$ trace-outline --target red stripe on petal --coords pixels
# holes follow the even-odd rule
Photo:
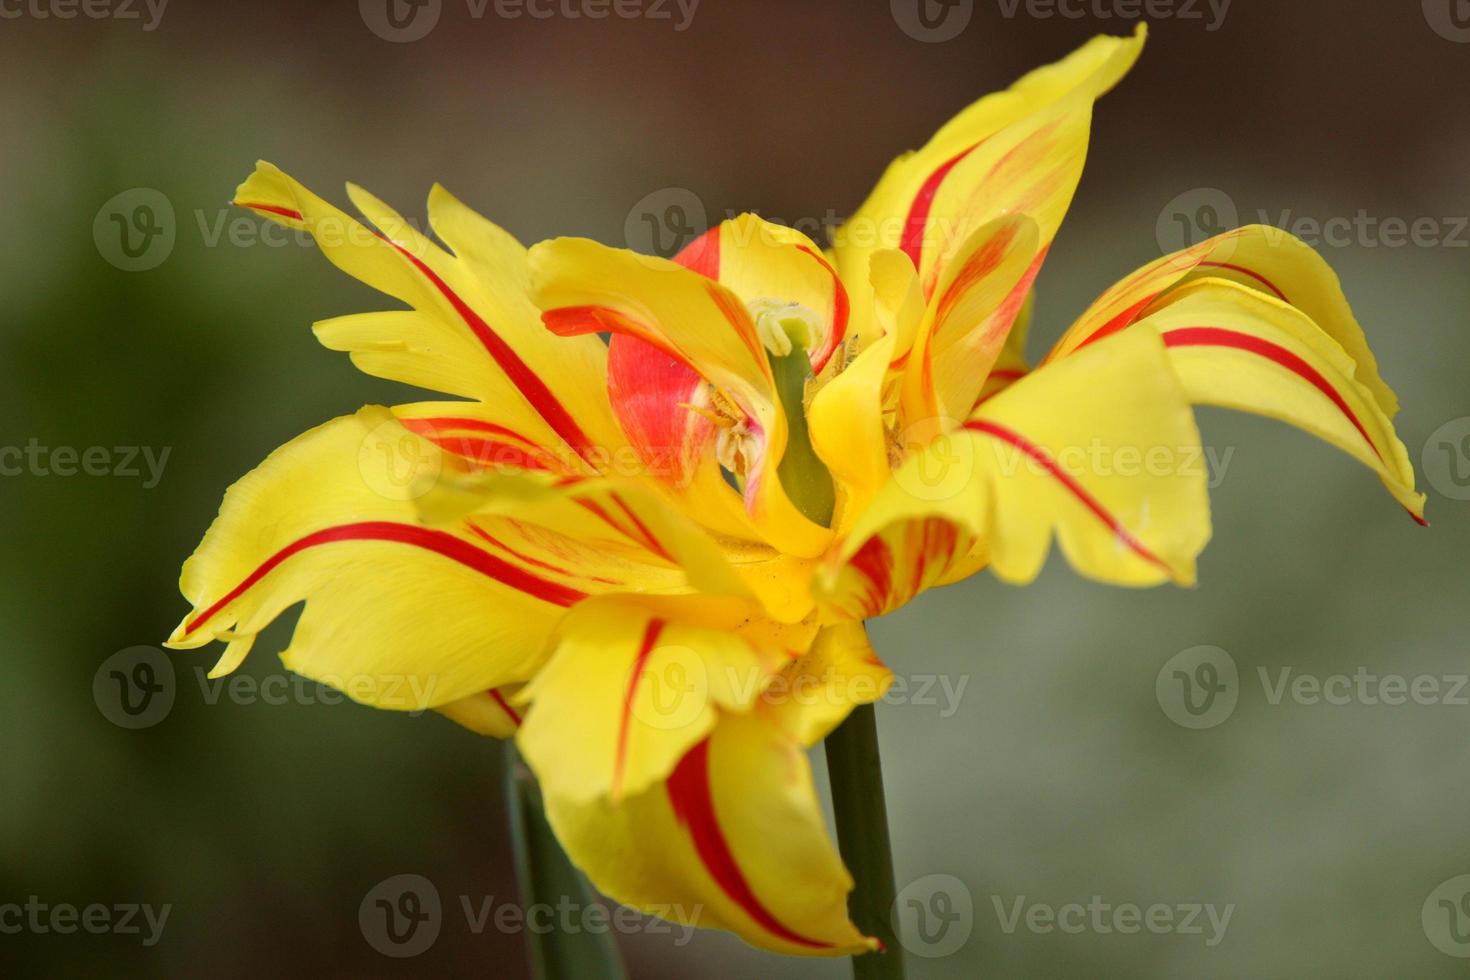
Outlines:
[[[992,436],[1016,448],[1045,469],[1047,473],[1059,482],[1112,531],[1115,538],[1144,560],[1172,575],[1172,571],[1167,564],[1150,550],[1110,512],[1096,497],[1069,474],[1065,472],[1045,448],[1032,442],[1024,436],[997,423],[985,420],[972,420],[964,424],[965,429]]]
[[[261,212],[269,213],[285,217],[292,220],[304,220],[304,216],[300,211],[279,206],[258,203],[234,202],[236,206]]]
[[[434,552],[481,573],[502,584],[554,605],[568,607],[585,598],[586,593],[539,578],[447,532],[386,521],[373,521],[339,525],[311,533],[282,548],[260,565],[227,594],[186,624],[185,636],[197,630],[224,608],[237,599],[287,559],[311,548],[332,543],[355,541],[379,541],[403,543]]]
[[[464,321],[504,373],[531,405],[563,440],[586,461],[593,464],[596,456],[589,438],[543,381],[499,334],[435,272],[420,258],[401,245],[383,236],[378,236],[406,258],[444,297]]]
[[[711,790],[709,774],[709,742],[707,738],[689,751],[669,775],[666,784],[669,797],[676,819],[688,829],[697,854],[711,876],[726,895],[763,929],[786,942],[813,949],[831,949],[832,944],[799,935],[783,924],[760,902],[743,875],[720,826]]]
[[[809,255],[819,263],[832,279],[834,292],[832,318],[828,333],[819,350],[813,352],[811,356],[814,374],[820,374],[834,352],[845,336],[850,315],[850,299],[843,283],[835,270],[819,252],[806,245],[797,245],[799,250]]]
[[[922,184],[910,206],[899,247],[912,261],[916,271],[920,269],[928,222],[933,203],[942,182],[954,168],[980,144],[978,142],[935,169]]]
[[[1255,271],[1239,265],[1224,262],[1200,261],[1198,266],[1220,268],[1239,273],[1255,280],[1264,285],[1282,301],[1289,303],[1290,301],[1282,290],[1277,287],[1270,279]]]
[[[517,728],[522,724],[522,719],[518,712],[513,709],[498,689],[490,689],[488,692],[491,697],[510,719]]]
[[[665,625],[663,620],[655,618],[648,622],[639,648],[634,661],[625,691],[616,744],[610,796],[615,800],[621,797],[633,708],[637,690],[643,676],[644,670]]]
[[[894,562],[893,556],[886,542],[879,536],[875,535],[864,543],[850,561],[851,566],[867,579],[868,585],[865,606],[868,618],[879,615],[885,607],[892,593],[892,574]]]
[[[1382,462],[1382,455],[1354,412],[1331,383],[1305,360],[1283,347],[1254,335],[1218,327],[1199,326],[1168,331],[1162,335],[1167,347],[1212,346],[1232,348],[1261,356],[1296,374],[1328,398],[1347,418],[1368,443]]]

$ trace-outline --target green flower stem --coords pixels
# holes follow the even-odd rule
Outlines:
[[[849,915],[861,932],[879,939],[886,951],[853,957],[854,980],[904,980],[903,956],[890,918],[896,894],[874,707],[870,704],[857,707],[841,725],[828,736],[825,743],[840,854],[855,879],[855,888],[849,897]]]
[[[570,905],[579,914],[594,902],[593,893],[581,873],[571,864],[546,819],[538,786],[527,768],[520,762],[513,740],[505,740],[506,798],[522,909],[540,904],[555,908]],[[536,980],[626,980],[626,974],[610,932],[582,929],[572,932],[554,928],[549,931],[525,930],[532,977]]]

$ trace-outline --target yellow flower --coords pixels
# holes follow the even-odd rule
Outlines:
[[[853,885],[826,832],[805,754],[857,705],[881,698],[891,676],[870,648],[861,622],[989,565],[1002,580],[1024,584],[1038,573],[1054,536],[1077,571],[1103,581],[1137,586],[1194,580],[1196,558],[1210,534],[1205,470],[1191,404],[1223,405],[1287,420],[1361,460],[1417,519],[1424,501],[1390,420],[1397,408],[1329,267],[1306,246],[1275,229],[1245,227],[1156,261],[1105,292],[1033,371],[1022,357],[1031,286],[1080,178],[1094,101],[1130,70],[1144,41],[1103,37],[970,107],[890,168],[827,253],[799,233],[746,214],[712,229],[671,262],[572,238],[525,248],[436,186],[428,201],[435,242],[360,188],[347,189],[370,229],[263,162],[237,192],[236,203],[315,237],[329,261],[407,307],[322,321],[316,335],[368,373],[454,396],[341,417],[287,444],[231,489],[180,583],[193,609],[169,640],[178,649],[228,641],[215,673],[237,668],[257,634],[288,605],[307,600],[284,663],[380,708],[435,708],[482,734],[515,738],[542,783],[549,819],[569,854],[609,896],[634,907],[682,916],[783,953],[837,955],[875,947],[848,920],[844,897]]]

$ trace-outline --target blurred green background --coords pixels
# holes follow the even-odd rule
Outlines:
[[[172,710],[138,731],[114,725],[93,694],[100,665],[120,650],[159,643],[186,610],[175,581],[228,485],[289,437],[364,403],[410,399],[313,342],[311,321],[384,304],[298,242],[262,242],[259,220],[224,206],[257,157],[268,158],[340,204],[350,178],[414,216],[435,179],[526,241],[576,233],[623,245],[671,202],[695,201],[709,222],[747,208],[806,228],[853,210],[886,164],[973,99],[1098,33],[1130,30],[1127,1],[1042,5],[988,0],[927,8],[945,41],[916,28],[914,4],[703,0],[690,19],[569,17],[508,18],[445,0],[435,29],[414,42],[381,38],[383,4],[172,1],[157,20],[142,5],[79,8],[33,0],[0,5],[0,177],[6,233],[0,241],[0,446],[107,447],[110,476],[23,471],[1,477],[0,674],[0,902],[170,904],[162,936],[0,933],[0,976],[524,976],[521,935],[469,927],[459,898],[514,900],[495,746],[444,722],[291,696],[284,705],[212,695],[198,680],[209,656],[176,654]],[[1213,496],[1216,531],[1195,590],[1118,591],[1082,581],[1055,559],[1034,588],[1014,590],[983,574],[872,625],[874,642],[916,695],[879,709],[900,887],[936,918],[908,931],[912,977],[1425,977],[1463,974],[1470,924],[1455,877],[1470,873],[1470,690],[1450,696],[1470,667],[1465,633],[1470,535],[1470,99],[1470,11],[1458,0],[1389,3],[1237,0],[1219,22],[1204,3],[1163,5],[1141,65],[1097,110],[1088,174],[1039,283],[1035,352],[1108,284],[1215,223],[1354,221],[1323,245],[1405,406],[1398,425],[1429,495],[1430,531],[1415,528],[1365,470],[1283,425],[1207,410],[1200,421],[1223,466]],[[634,977],[847,977],[847,963],[782,960],[715,933],[686,944],[647,932],[620,939]],[[1012,909],[1093,902],[1231,907],[1223,940],[1204,934],[1006,929]],[[380,880],[407,872],[430,878],[446,907],[439,940],[414,959],[381,956],[359,929],[358,906]],[[1171,658],[1203,645],[1224,649],[1238,669],[1233,713],[1198,731],[1170,720]],[[1356,673],[1440,680],[1435,704],[1271,702],[1282,668],[1319,678]],[[152,215],[165,233],[136,259],[122,257],[114,218],[163,199]],[[289,621],[259,642],[243,673],[278,678]],[[160,479],[122,474],[118,446],[169,452]],[[1390,248],[1391,222],[1423,218],[1431,238]]]

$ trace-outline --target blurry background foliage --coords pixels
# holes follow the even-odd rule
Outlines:
[[[338,204],[350,178],[416,217],[435,179],[527,242],[575,233],[622,245],[638,201],[669,187],[690,191],[712,219],[749,208],[791,224],[849,214],[888,162],[975,98],[1125,19],[1004,16],[1010,5],[981,0],[957,39],[925,44],[901,31],[888,3],[703,2],[684,32],[665,20],[475,19],[455,0],[426,39],[398,45],[373,36],[353,3],[173,1],[154,31],[135,20],[22,16],[0,20],[0,291],[0,445],[169,448],[163,479],[25,474],[1,477],[0,902],[172,904],[163,940],[146,950],[135,936],[0,935],[0,975],[522,976],[520,936],[469,930],[458,898],[512,895],[495,746],[440,720],[318,704],[211,703],[196,673],[209,654],[176,655],[176,704],[160,723],[136,732],[112,725],[93,702],[93,674],[114,651],[162,640],[184,611],[176,576],[230,483],[294,434],[365,403],[410,399],[411,393],[360,375],[309,335],[312,320],[385,305],[301,245],[233,244],[218,222],[261,223],[223,206],[258,156],[274,161]],[[1465,629],[1470,505],[1429,484],[1431,531],[1417,530],[1364,469],[1281,425],[1208,410],[1200,415],[1208,444],[1233,456],[1213,499],[1217,538],[1203,557],[1199,590],[1120,591],[1080,581],[1055,558],[1035,588],[1016,591],[983,574],[872,625],[875,644],[899,673],[966,680],[956,711],[910,702],[880,709],[900,885],[936,873],[956,875],[974,903],[973,934],[953,956],[913,960],[913,976],[1452,976],[1464,966],[1427,941],[1420,907],[1439,882],[1470,871],[1470,706],[1270,705],[1256,670],[1446,676],[1470,670]],[[1089,171],[1039,284],[1034,354],[1103,288],[1157,254],[1159,222],[1215,220],[1188,192],[1218,187],[1246,220],[1351,217],[1452,219],[1470,214],[1470,46],[1434,30],[1419,3],[1237,0],[1218,31],[1184,19],[1160,20],[1138,70],[1097,108]],[[1365,234],[1326,249],[1404,406],[1399,428],[1417,464],[1432,432],[1470,414],[1470,251],[1461,246],[1379,248]],[[1005,933],[994,904],[1089,902],[1234,904],[1226,940],[1210,949],[1199,936]],[[712,933],[685,947],[651,934],[622,940],[636,977],[845,977],[845,962],[783,961]],[[428,876],[446,905],[438,942],[413,960],[381,957],[358,930],[357,905],[377,881],[400,872]],[[1195,732],[1172,723],[1155,700],[1155,675],[1174,653],[1206,643],[1228,650],[1241,670],[1239,706],[1222,726]],[[174,211],[172,252],[155,268],[130,273],[104,260],[92,231],[105,202],[134,187],[158,190]],[[289,621],[262,638],[244,672],[274,677]]]

